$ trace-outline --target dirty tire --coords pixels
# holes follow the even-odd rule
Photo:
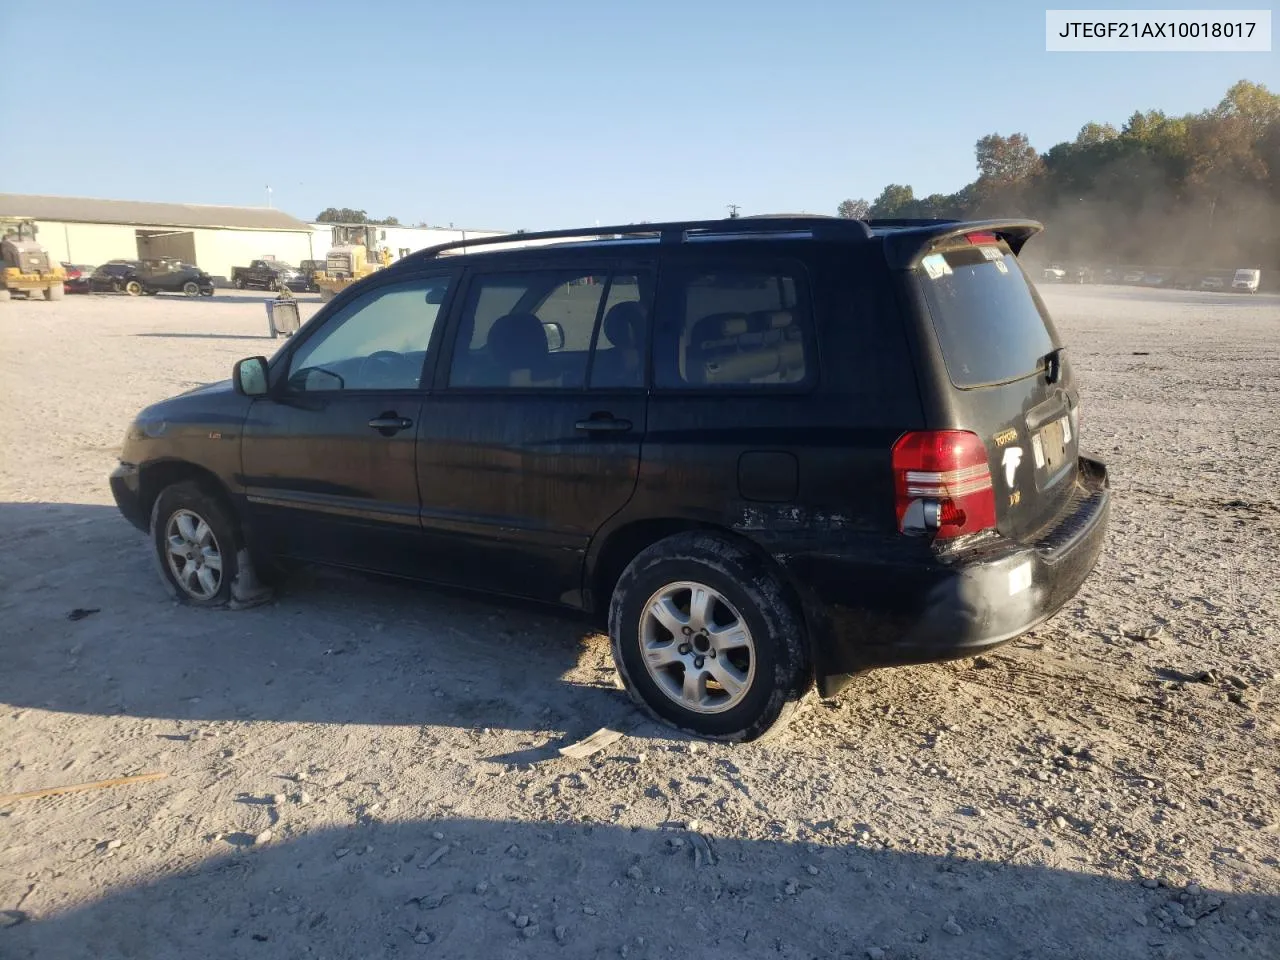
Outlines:
[[[227,508],[217,496],[211,494],[194,481],[184,481],[165,488],[158,496],[152,509],[150,531],[154,555],[162,581],[175,599],[192,606],[210,608],[226,606],[232,597],[232,586],[238,575],[238,555],[244,543]],[[221,574],[217,592],[206,598],[194,596],[178,582],[169,562],[166,532],[174,515],[184,511],[193,514],[207,523],[216,542],[221,560]]]
[[[812,683],[804,618],[769,561],[724,536],[696,530],[668,537],[639,553],[622,573],[610,601],[608,622],[613,658],[624,688],[655,719],[701,737],[728,742],[751,741],[783,731]],[[645,603],[664,586],[685,581],[705,584],[731,604],[750,631],[754,645],[755,671],[748,690],[739,703],[722,713],[698,713],[675,702],[658,687],[644,663],[641,650],[640,625]]]
[[[193,281],[186,281],[183,286],[183,293],[189,298],[194,298],[199,296],[200,292],[200,288],[198,284]]]
[[[45,299],[49,301],[55,301],[63,299],[65,290],[63,283],[53,283],[45,291]]]
[[[124,286],[124,291],[130,296],[136,297],[141,296],[144,291],[140,282],[136,280],[129,280]]]

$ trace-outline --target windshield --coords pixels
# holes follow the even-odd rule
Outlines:
[[[951,381],[958,387],[967,388],[1012,381],[1037,372],[1044,357],[1058,346],[1047,312],[1016,259],[1008,250],[991,246],[968,246],[926,256],[916,270]]]

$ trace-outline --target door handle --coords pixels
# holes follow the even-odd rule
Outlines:
[[[393,415],[384,415],[368,420],[368,426],[388,436],[412,426],[412,422],[410,419]]]
[[[580,420],[575,423],[575,429],[586,432],[626,432],[632,430],[632,421],[624,419],[617,419],[610,416],[605,417],[593,417],[588,419]]]

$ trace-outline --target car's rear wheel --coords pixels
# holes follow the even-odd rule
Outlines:
[[[200,296],[200,288],[198,284],[193,281],[188,281],[183,284],[183,292],[187,297],[194,298]]]
[[[804,619],[770,562],[726,537],[702,531],[674,535],[642,551],[625,569],[613,593],[609,613],[609,627],[615,665],[628,693],[657,719],[701,736],[726,741],[752,740],[782,729],[811,684]]]
[[[60,300],[63,299],[65,290],[63,283],[53,283],[45,291],[45,298],[50,301]]]
[[[141,296],[144,291],[142,284],[136,280],[129,280],[124,285],[124,291],[129,295],[134,297]]]
[[[179,601],[193,606],[214,607],[225,605],[232,597],[231,589],[238,573],[237,560],[242,545],[237,528],[222,502],[191,480],[168,486],[161,492],[152,510],[151,532],[161,577]]]

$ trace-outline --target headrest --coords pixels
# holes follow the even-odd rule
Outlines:
[[[696,343],[702,344],[740,335],[748,331],[747,316],[742,313],[716,313],[701,318],[694,326],[691,332],[691,339]]]
[[[791,325],[793,321],[793,313],[788,310],[764,310],[751,313],[748,318],[751,330],[755,332],[763,332],[785,328]]]
[[[512,313],[499,318],[493,323],[487,338],[486,345],[491,357],[497,362],[508,369],[529,369],[545,361],[550,352],[546,332],[537,317],[530,313]]]
[[[645,317],[644,310],[637,301],[626,301],[615,304],[606,314],[602,322],[603,332],[613,346],[630,348],[638,346]]]

